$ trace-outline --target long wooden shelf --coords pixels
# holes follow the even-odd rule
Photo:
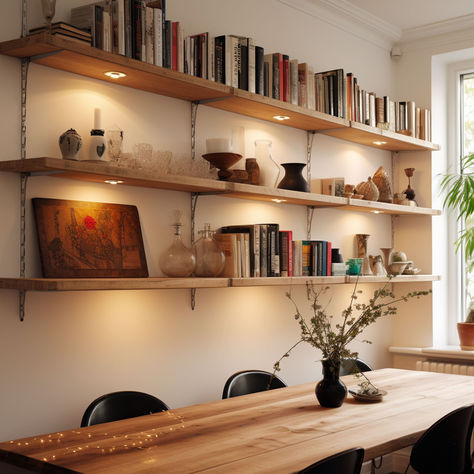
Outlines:
[[[428,208],[406,206],[380,202],[357,200],[347,198],[295,191],[252,185],[185,176],[165,175],[160,175],[144,170],[132,169],[114,166],[106,162],[90,162],[67,160],[55,158],[42,157],[23,160],[0,161],[0,172],[29,173],[34,176],[48,176],[93,182],[103,183],[107,180],[118,180],[122,181],[121,185],[125,185],[201,193],[216,193],[226,197],[291,204],[311,206],[318,208],[330,208],[354,211],[383,213],[398,215],[439,215],[441,211]]]
[[[69,291],[136,290],[180,289],[203,288],[257,287],[266,286],[287,286],[304,285],[308,282],[318,285],[353,284],[357,277],[343,276],[332,276],[330,277],[300,277],[246,278],[171,278],[164,277],[160,278],[95,278],[91,279],[79,278],[56,279],[50,278],[0,278],[0,289],[31,291]],[[393,278],[390,283],[426,282],[439,280],[440,276],[432,275],[401,275]],[[358,283],[387,283],[387,277],[361,276]]]
[[[141,90],[189,101],[199,101],[209,106],[304,130],[314,131],[367,146],[394,151],[408,150],[417,151],[423,150],[434,151],[439,149],[439,145],[400,134],[386,131],[284,102],[164,68],[92,47],[88,45],[52,36],[46,32],[0,43],[0,54],[21,58],[29,58],[34,63]],[[125,73],[126,77],[115,80],[103,74],[111,70]],[[288,115],[288,120],[280,121],[274,116]]]

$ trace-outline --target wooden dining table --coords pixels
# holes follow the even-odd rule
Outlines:
[[[387,393],[380,403],[362,403],[349,396],[340,408],[322,408],[314,395],[315,382],[252,394],[89,427],[73,429],[0,443],[0,473],[2,466],[15,465],[35,472],[126,473],[188,473],[201,472],[224,473],[288,473],[297,471],[332,454],[354,447],[364,447],[366,460],[384,455],[414,443],[423,432],[438,419],[456,408],[474,403],[474,377],[386,368],[368,373],[372,382]],[[358,380],[353,375],[341,377],[348,387],[357,388]]]

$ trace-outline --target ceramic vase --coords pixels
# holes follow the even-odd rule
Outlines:
[[[388,272],[390,271],[389,266],[391,262],[391,255],[393,251],[393,248],[391,247],[389,248],[380,248],[380,249],[383,253],[383,259],[386,271]]]
[[[79,153],[82,146],[82,139],[80,135],[72,128],[68,130],[59,136],[59,145],[63,159],[78,160],[79,158]]]
[[[91,133],[89,149],[89,160],[94,161],[105,161],[105,156],[106,144],[104,134],[104,130],[94,129],[89,133]]]
[[[329,408],[336,408],[342,405],[347,395],[347,389],[344,383],[339,379],[340,361],[335,362],[328,360],[323,360],[322,365],[323,379],[318,382],[315,389],[316,396],[321,406]]]
[[[360,275],[373,275],[372,271],[370,267],[370,262],[367,253],[367,241],[370,236],[369,234],[356,234],[358,253],[358,258],[362,258],[362,265]]]
[[[278,185],[278,188],[304,192],[309,192],[309,185],[303,176],[302,172],[306,164],[302,163],[285,163],[281,165],[285,171],[285,175]]]
[[[275,188],[277,184],[280,174],[280,168],[277,163],[273,159],[271,153],[271,147],[272,143],[271,140],[262,140],[255,140],[255,157],[256,157],[260,173],[259,180],[259,184],[261,185]]]

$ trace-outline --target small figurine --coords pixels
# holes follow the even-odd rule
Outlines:
[[[82,139],[80,135],[73,129],[71,128],[59,136],[59,145],[62,155],[63,159],[78,160],[78,155],[80,150],[82,146]]]

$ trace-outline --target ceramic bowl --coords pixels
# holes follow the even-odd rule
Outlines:
[[[392,262],[389,266],[390,273],[393,275],[398,275],[402,274],[409,262],[407,261],[398,261],[396,262]]]

